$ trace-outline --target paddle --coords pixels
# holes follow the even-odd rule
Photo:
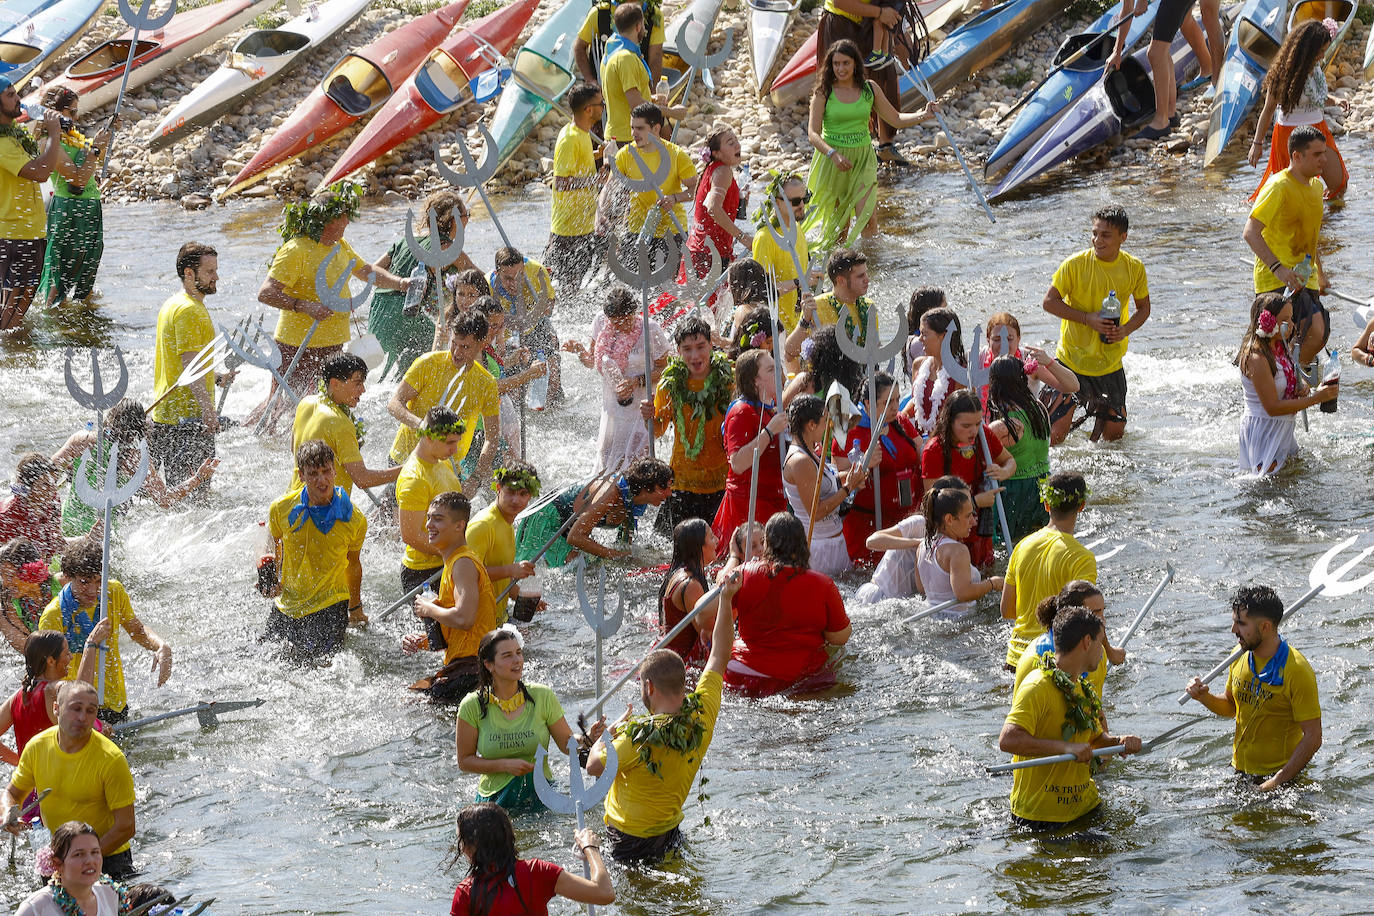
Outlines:
[[[226,339],[222,334],[217,334],[214,338],[199,350],[185,366],[176,380],[145,409],[145,415],[151,415],[154,409],[176,390],[183,387],[188,387],[202,380],[220,364],[227,354],[228,346]]]
[[[1175,570],[1171,562],[1166,562],[1166,574],[1141,608],[1117,648],[1124,649],[1127,643],[1137,630],[1148,612],[1152,607],[1172,580],[1175,574]]]
[[[1062,754],[1019,761],[985,768],[989,774],[997,774],[1041,766],[1077,761],[1077,756],[1071,753]],[[1213,716],[1197,716],[1142,744],[1137,756],[1149,753],[1157,747],[1202,722],[1210,720]],[[1123,744],[1092,749],[1092,757],[1097,758],[1125,753],[1126,749]]]
[[[1329,597],[1342,597],[1360,590],[1374,580],[1374,571],[1356,579],[1345,581],[1344,576],[1374,551],[1374,546],[1366,547],[1351,560],[1332,572],[1328,569],[1336,556],[1349,547],[1357,540],[1358,535],[1353,535],[1325,552],[1314,565],[1309,576],[1310,589],[1291,606],[1284,611],[1283,618],[1285,624],[1292,615],[1313,598],[1323,592]],[[1235,650],[1222,662],[1201,678],[1201,684],[1206,685],[1227,669],[1246,651],[1245,646],[1237,646]],[[1185,705],[1191,697],[1186,690],[1178,698],[1179,705]]]
[[[902,619],[900,623],[907,624],[933,615],[961,603],[958,598],[952,598]]]
[[[966,176],[969,185],[974,195],[991,222],[995,224],[996,220],[982,191],[966,163],[962,154],[945,120],[942,112],[935,111],[936,118],[949,142],[958,162]],[[911,76],[912,83],[927,100],[932,103],[936,101],[928,81],[921,74],[918,66],[904,71]],[[894,58],[895,65],[902,66],[899,59]]]
[[[207,701],[188,707],[115,724],[110,729],[110,734],[116,734],[133,731],[154,723],[193,714],[197,715],[201,727],[209,729],[219,726],[218,714],[258,707],[267,702],[261,698],[249,701]]]
[[[104,182],[108,174],[116,135],[115,130],[126,92],[132,66],[138,51],[139,34],[142,30],[157,31],[164,27],[177,13],[177,0],[170,2],[167,10],[156,16],[151,15],[152,0],[144,0],[136,13],[128,0],[118,0],[118,8],[123,19],[133,30],[126,58],[120,87],[115,108],[110,120],[111,138],[101,170],[100,182]]]
[[[1018,102],[997,120],[997,124],[1002,124],[1023,107],[1049,79],[1078,61],[1097,46],[1105,37],[1114,33],[1123,25],[1134,18],[1134,12],[1124,12],[1120,18],[1099,33],[1078,33],[1082,35],[1096,35],[1081,47],[1047,72],[1045,76],[1026,92]]]

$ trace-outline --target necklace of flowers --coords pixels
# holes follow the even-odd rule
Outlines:
[[[84,912],[80,906],[70,893],[60,882],[59,878],[55,874],[50,880],[52,901],[61,911],[66,916],[83,916]],[[119,900],[119,911],[122,914],[131,910],[126,903],[122,887],[107,876],[102,874],[95,884],[104,884],[111,887],[115,890]]]
[[[929,411],[926,410],[925,388],[929,378],[930,368],[934,360],[928,357],[924,360],[913,382],[913,398],[915,402],[917,426],[923,435],[929,436],[933,432],[939,410],[949,391],[949,376],[942,364],[937,374],[929,402]]]
[[[1101,729],[1102,715],[1102,705],[1090,682],[1080,678],[1077,684],[1070,675],[1057,667],[1054,653],[1050,652],[1041,657],[1040,665],[1047,677],[1063,695],[1068,705],[1062,736],[1064,741],[1072,741],[1075,735],[1083,732],[1094,733]]]
[[[318,383],[317,390],[323,402],[334,407],[340,411],[352,421],[355,431],[358,446],[361,447],[365,443],[366,427],[362,419],[354,415],[350,408],[333,400],[329,393],[328,382],[323,378]]]
[[[701,710],[701,699],[693,693],[686,696],[680,709],[673,714],[649,714],[632,718],[624,726],[638,752],[640,760],[651,773],[662,779],[660,763],[652,758],[652,747],[661,747],[687,755],[687,763],[693,762],[692,755],[701,745],[706,730],[698,715]]]
[[[708,373],[701,391],[692,391],[689,386],[689,372],[685,363],[680,357],[672,357],[665,368],[659,385],[664,388],[674,406],[677,434],[683,443],[684,455],[689,461],[697,459],[703,449],[707,420],[712,414],[723,413],[729,402],[733,383],[733,372],[730,361],[723,353],[713,353]],[[689,407],[698,425],[691,442],[686,439],[685,407]]]
[[[26,154],[30,157],[36,157],[38,153],[37,143],[27,130],[14,123],[0,125],[0,137],[10,137],[20,144]]]

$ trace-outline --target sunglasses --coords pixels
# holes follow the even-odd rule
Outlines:
[[[789,197],[788,199],[792,206],[802,206],[809,203],[812,198],[812,193],[808,190],[804,196],[799,198]]]

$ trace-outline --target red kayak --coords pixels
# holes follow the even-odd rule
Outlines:
[[[394,87],[410,76],[429,54],[453,29],[465,10],[468,0],[459,0],[391,31],[369,45],[344,57],[266,142],[220,196],[225,199],[249,187],[378,109],[393,95]]]
[[[474,98],[473,81],[500,63],[497,55],[506,55],[514,45],[540,0],[516,0],[454,33],[428,56],[426,60],[392,96],[356,138],[321,182],[326,186],[359,170],[407,140],[422,133],[449,113],[465,105]]]

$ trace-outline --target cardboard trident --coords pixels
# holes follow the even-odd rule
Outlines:
[[[695,15],[689,12],[673,37],[678,54],[689,67],[684,88],[678,99],[685,105],[688,101],[696,77],[699,72],[704,85],[714,93],[715,87],[711,70],[728,60],[733,48],[734,28],[729,28],[724,31],[722,46],[715,54],[708,53],[713,23],[703,22],[698,30],[700,43],[694,47],[689,40],[688,32],[695,23]],[[670,141],[674,141],[683,122],[680,118],[670,137]]]
[[[96,411],[97,444],[103,443],[103,413],[121,400],[128,386],[128,369],[121,350],[117,345],[114,349],[114,355],[119,367],[119,377],[114,386],[106,391],[101,369],[98,361],[99,351],[95,348],[91,349],[92,382],[90,392],[86,391],[76,379],[72,366],[73,351],[69,348],[65,355],[65,377],[68,390],[75,401],[81,406]]]
[[[896,311],[897,325],[895,334],[887,344],[880,341],[876,306],[870,306],[867,312],[867,327],[863,329],[862,345],[851,334],[847,322],[843,333],[837,326],[836,341],[842,353],[851,360],[868,368],[868,407],[870,430],[870,443],[862,459],[863,466],[867,467],[877,445],[882,441],[878,431],[881,425],[881,417],[886,415],[886,406],[877,403],[876,373],[880,370],[881,363],[893,359],[906,346],[908,331],[906,315],[899,307]],[[881,486],[881,473],[873,472],[872,479],[874,494],[875,530],[883,529]],[[841,312],[841,321],[846,321],[847,309]],[[895,381],[889,392],[889,399],[896,388]]]
[[[248,315],[232,332],[221,328],[231,352],[225,364],[228,368],[233,360],[237,360],[239,365],[246,364],[268,371],[277,384],[279,391],[283,391],[294,406],[300,399],[280,371],[281,353],[271,331],[264,328],[264,317],[259,313],[255,326]]]
[[[246,315],[235,325],[232,333],[217,325],[217,329],[225,340],[226,351],[223,355],[222,365],[225,373],[231,375],[230,380],[223,385],[216,408],[216,413],[221,414],[223,410],[232,381],[232,374],[241,366],[245,364],[246,360],[233,346],[233,335],[247,335],[252,319],[250,315]]]
[[[584,554],[580,554],[575,562],[576,588],[583,616],[595,635],[596,692],[599,696],[603,689],[603,641],[618,632],[622,622],[625,603],[623,579],[617,584],[617,606],[613,615],[606,615],[606,564],[598,564],[598,590],[595,604],[590,599],[587,592],[585,576],[587,562]]]
[[[652,379],[653,357],[650,344],[649,325],[649,290],[670,280],[676,273],[681,256],[680,249],[675,238],[665,237],[667,256],[662,266],[656,269],[652,266],[652,245],[640,239],[634,242],[635,265],[633,270],[623,263],[617,245],[612,243],[607,251],[608,264],[613,274],[629,285],[638,285],[641,291],[642,344],[644,352],[646,390],[652,398]],[[646,423],[648,430],[650,458],[655,457],[654,421],[650,418]]]
[[[118,8],[122,17],[133,31],[129,44],[116,106],[110,122],[112,129],[117,121],[126,92],[133,63],[138,54],[138,47],[140,32],[146,30],[152,32],[160,31],[173,17],[177,11],[177,0],[171,0],[167,9],[156,16],[151,14],[152,0],[143,0],[138,12],[134,10],[128,0],[118,0]],[[101,172],[100,181],[103,182],[108,175],[115,137],[112,133],[110,145]]]
[[[618,758],[613,742],[608,740],[602,743],[606,754],[606,763],[602,774],[590,785],[585,784],[578,756],[578,746],[576,737],[570,735],[566,752],[569,759],[570,777],[570,794],[565,796],[553,788],[545,774],[547,747],[541,746],[537,749],[534,762],[533,781],[536,794],[540,801],[554,813],[575,815],[578,830],[583,829],[585,812],[600,803],[608,794],[618,770]],[[590,877],[590,865],[584,860],[584,877]],[[588,903],[587,910],[589,916],[594,916],[596,907]]]
[[[984,365],[981,345],[982,326],[975,325],[972,336],[972,344],[968,354],[968,367],[961,366],[953,355],[951,348],[951,333],[943,337],[941,357],[943,366],[951,378],[967,387],[977,395],[989,381],[990,369]],[[995,503],[1006,550],[1010,553],[1013,545],[1001,493],[995,493]],[[980,417],[978,436],[987,468],[992,466],[991,453]],[[997,483],[989,478],[989,482],[995,487]]]
[[[249,701],[206,701],[193,706],[119,723],[112,726],[111,732],[116,734],[139,729],[151,724],[192,714],[196,715],[201,728],[210,729],[216,728],[219,724],[218,714],[259,707],[266,702],[262,698]]]

